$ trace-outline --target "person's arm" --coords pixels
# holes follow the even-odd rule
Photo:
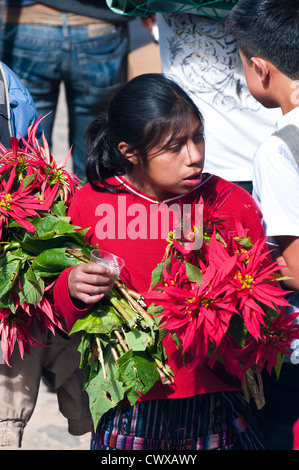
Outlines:
[[[12,135],[19,139],[22,137],[27,138],[27,129],[38,120],[39,116],[31,95],[25,87],[17,75],[5,64],[1,62],[2,67],[5,74],[8,90],[10,106],[10,122],[12,131]],[[36,134],[36,138],[39,140],[42,135],[42,125],[39,123]]]
[[[276,260],[279,265],[282,266],[281,271],[282,276],[287,277],[282,282],[285,287],[292,290],[299,290],[299,237],[289,236],[277,236],[276,241],[280,249],[273,252],[273,256]]]
[[[299,207],[297,203],[299,195],[299,173],[288,148],[285,144],[276,137],[270,137],[260,148],[257,152],[254,158],[254,173],[253,177],[254,195],[262,211],[264,220],[266,234],[270,243],[269,248],[272,252],[272,258],[277,261],[281,268],[281,274],[289,279],[284,279],[281,284],[289,290],[299,290],[299,284]]]

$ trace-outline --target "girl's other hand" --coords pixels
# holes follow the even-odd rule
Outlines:
[[[109,292],[112,288],[114,283],[113,278],[113,271],[109,268],[99,264],[93,263],[83,263],[74,267],[70,272],[68,278],[68,287],[70,295],[72,298],[80,301],[88,305],[93,304],[101,300],[107,292]]]

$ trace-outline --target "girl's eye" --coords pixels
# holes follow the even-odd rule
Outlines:
[[[204,139],[204,135],[201,131],[201,133],[197,134],[193,137],[193,141],[194,143],[198,143],[202,141]]]
[[[179,152],[181,150],[182,146],[181,144],[178,144],[174,145],[170,147],[169,146],[169,151],[175,153]]]

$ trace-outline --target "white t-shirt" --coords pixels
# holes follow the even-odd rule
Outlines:
[[[271,243],[275,244],[275,236],[283,235],[288,236],[299,236],[299,168],[287,145],[282,140],[275,136],[271,136],[263,143],[257,151],[254,157],[253,192],[253,196],[262,212],[265,232],[268,237],[268,242],[271,248]],[[277,124],[277,131],[289,124],[295,124],[299,129],[299,108],[295,108],[281,118]],[[291,356],[285,356],[286,363],[299,364],[299,339],[292,341],[291,348]],[[288,300],[293,307],[287,307],[286,313],[299,312],[299,292],[295,292]],[[299,316],[294,322],[299,323]]]
[[[225,22],[197,15],[180,14],[168,15],[157,14],[157,21],[159,29],[159,41],[162,69],[165,74],[179,83],[191,97],[202,113],[205,121],[206,148],[205,171],[219,176],[227,180],[238,182],[252,180],[253,164],[253,155],[262,142],[275,130],[275,124],[281,115],[280,109],[266,109],[255,100],[248,90],[236,42],[225,27]]]
[[[273,237],[280,235],[299,236],[299,168],[287,145],[282,140],[275,136],[270,136],[259,148],[256,152],[254,158],[253,189],[253,196],[262,212],[266,236]],[[299,127],[299,108],[295,108],[280,119],[276,125],[277,131],[289,124],[293,124]]]

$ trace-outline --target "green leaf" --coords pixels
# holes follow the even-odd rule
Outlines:
[[[19,246],[16,246],[16,249],[14,249],[14,243],[12,246],[8,245],[4,247],[4,251],[1,253],[0,260],[0,267],[7,265],[13,262],[16,264],[20,264],[20,261],[23,261],[24,257],[24,254],[22,250]]]
[[[77,320],[72,329],[70,334],[80,331],[85,331],[88,333],[109,334],[115,329],[119,330],[124,323],[124,322],[119,316],[113,306],[105,305],[107,306],[98,306],[91,310],[87,315],[82,318]]]
[[[158,337],[157,346],[160,346],[163,340],[167,335],[168,334],[168,330],[166,328],[162,328],[158,330]]]
[[[282,364],[283,366],[284,361],[285,355],[284,355],[279,352],[277,354],[277,363],[275,369],[277,380],[278,380],[280,375]]]
[[[242,247],[243,245],[245,249],[249,250],[251,249],[253,245],[251,241],[250,237],[245,237],[241,236],[243,237],[236,237],[234,238]]]
[[[20,303],[26,302],[35,306],[42,300],[44,293],[44,283],[42,279],[34,273],[32,269],[28,267],[28,270],[20,275],[19,282],[21,289],[18,285],[15,290],[19,296]]]
[[[152,315],[154,317],[163,313],[164,309],[162,306],[158,306],[153,303],[151,303],[147,310],[148,314]]]
[[[17,259],[15,259],[15,260],[1,266],[0,273],[0,296],[1,298],[12,289],[18,277],[18,276],[22,262],[21,260]]]
[[[10,292],[7,292],[7,293],[2,296],[1,295],[0,304],[0,308],[6,308],[10,309],[13,314],[15,314],[17,309],[16,305],[14,304],[14,300],[12,296],[11,297]]]
[[[245,341],[248,330],[247,330],[243,320],[241,316],[237,314],[233,314],[231,319],[230,322],[227,332],[240,346],[244,347],[245,345]]]
[[[80,230],[75,226],[69,223],[70,218],[63,216],[58,216],[48,215],[42,218],[35,217],[31,219],[31,221],[35,227],[36,233],[25,232],[20,239],[20,244],[23,249],[34,255],[38,255],[47,249],[59,248],[61,247],[86,248],[85,235],[88,229]]]
[[[88,386],[90,382],[94,379],[99,372],[101,365],[99,361],[95,350],[96,342],[96,337],[94,334],[90,334],[83,331],[82,333],[78,333],[81,335],[81,340],[77,350],[80,352],[80,361],[79,368],[83,369],[84,375],[84,389]]]
[[[52,204],[51,208],[51,212],[55,215],[63,217],[67,216],[66,215],[66,211],[67,207],[64,201],[57,201],[56,203]],[[69,216],[68,218],[67,217],[68,221],[70,220]]]
[[[154,287],[160,282],[163,277],[163,270],[164,266],[167,270],[171,264],[171,262],[169,258],[167,258],[164,263],[159,263],[156,268],[152,271],[152,287]]]
[[[163,269],[164,263],[159,263],[157,267],[152,271],[152,286],[154,287],[159,283],[163,276]]]
[[[128,332],[127,331],[126,336],[128,347],[134,351],[145,351],[147,347],[151,346],[153,343],[153,338],[147,332],[138,330],[132,330]]]
[[[24,189],[34,180],[36,176],[35,174],[30,174],[32,175],[27,175],[23,180],[23,189]]]
[[[64,235],[68,233],[73,233],[76,231],[76,227],[68,222],[67,218],[63,217],[58,217],[51,215],[49,215],[43,218],[34,218],[32,221],[36,230],[37,234],[33,238],[45,239],[46,238],[52,238],[53,236],[57,236]]]
[[[201,270],[197,267],[191,264],[186,262],[185,264],[186,268],[186,272],[187,276],[191,283],[192,282],[197,282],[199,286],[202,280],[202,274]]]
[[[94,378],[86,387],[86,391],[89,397],[89,405],[94,427],[96,429],[98,422],[102,415],[117,405],[125,397],[124,389],[120,381],[114,380],[114,377],[117,371],[117,367],[115,363],[110,350],[107,347],[104,353],[104,359],[107,376],[104,377],[101,367],[98,374]]]
[[[79,264],[78,260],[72,257],[66,255],[66,247],[64,248],[58,248],[50,249],[46,250],[39,255],[33,260],[32,266],[36,274],[42,277],[46,277],[57,276],[67,268]]]
[[[117,360],[119,367],[115,376],[115,379],[120,381],[124,387],[125,393],[131,405],[134,405],[140,396],[146,394],[159,379],[159,376],[155,362],[151,360],[147,354],[141,352],[137,353],[130,350]]]

